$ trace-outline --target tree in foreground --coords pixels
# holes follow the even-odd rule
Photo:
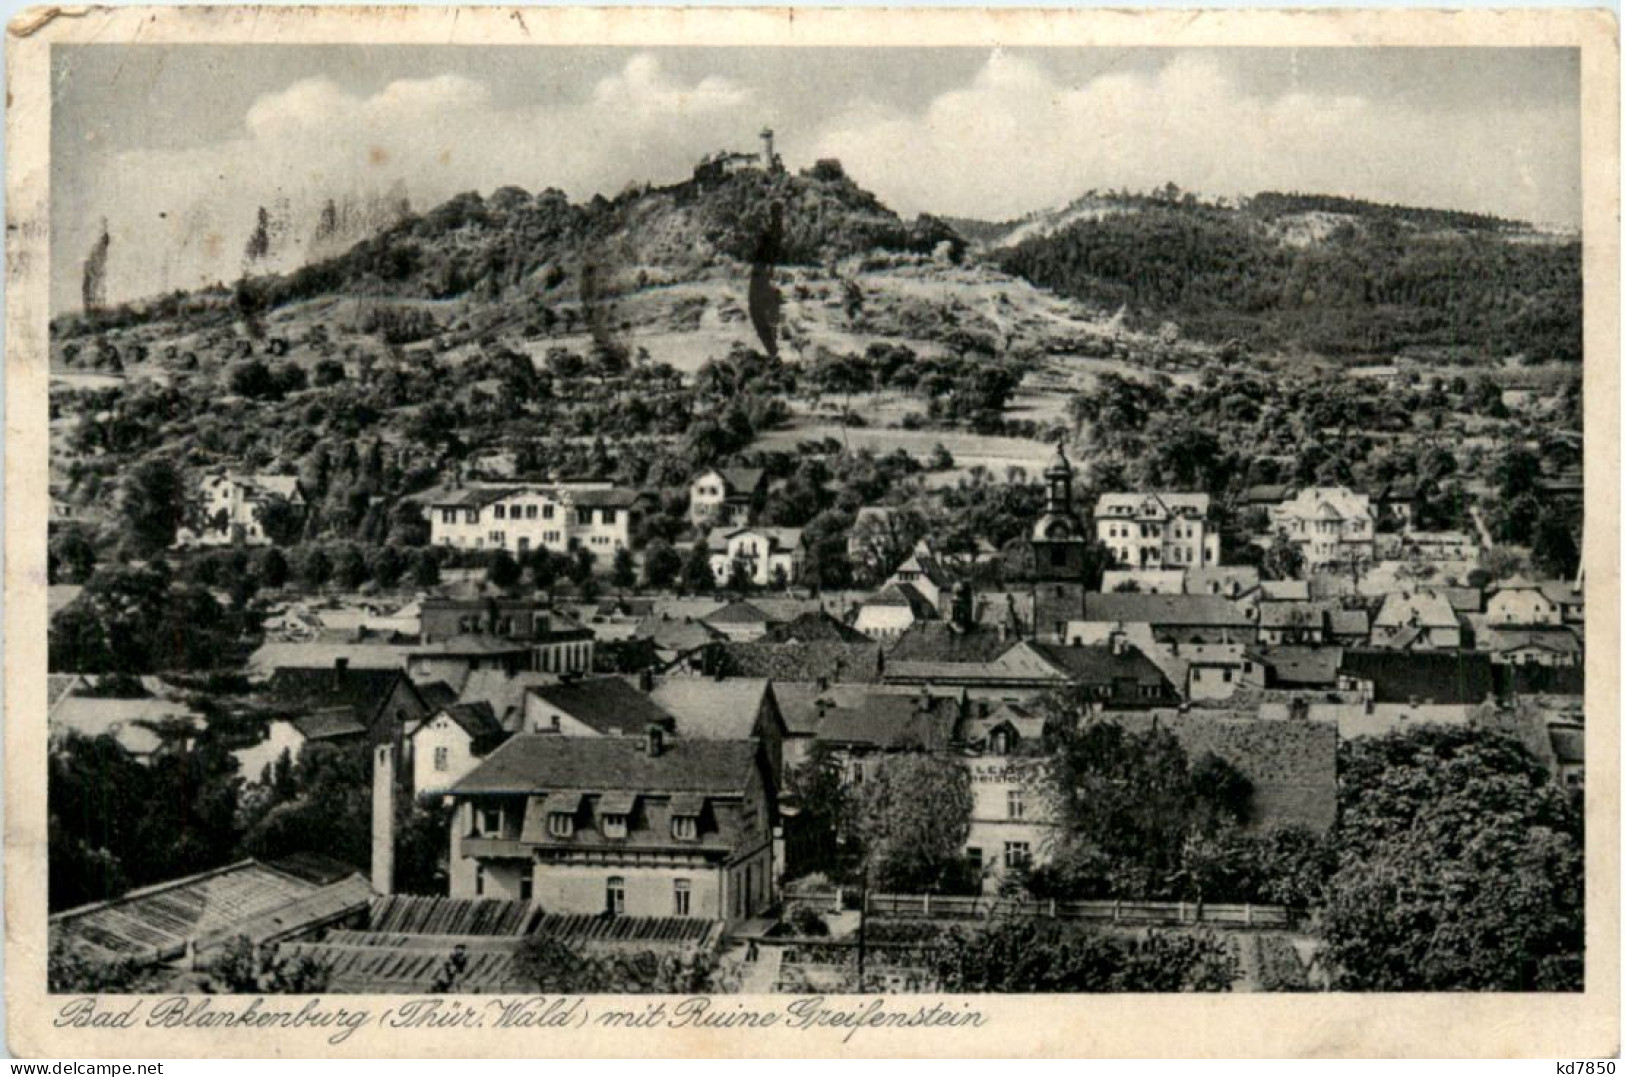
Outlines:
[[[709,953],[659,953],[652,951],[595,954],[578,950],[550,934],[538,933],[527,936],[514,955],[513,966],[518,975],[542,994],[620,993],[680,994],[684,995],[724,993],[737,989],[737,976]]]
[[[884,758],[871,780],[863,784],[857,809],[858,829],[872,886],[900,893],[933,892],[960,888],[965,865],[964,846],[969,833],[972,799],[969,771],[955,759],[923,752],[905,752]]]
[[[1031,917],[1004,917],[976,930],[951,929],[932,946],[932,962],[944,992],[988,993],[1027,993],[1228,991],[1239,973],[1235,958],[1222,940],[1209,933],[1147,931],[1141,938],[1109,934],[1091,925]]]
[[[1492,732],[1423,726],[1409,732],[1345,743],[1340,758],[1340,821],[1335,835],[1342,865],[1329,882],[1322,926],[1336,989],[1380,991],[1497,990],[1579,990],[1583,986],[1584,896],[1581,820],[1570,799],[1517,742]]]

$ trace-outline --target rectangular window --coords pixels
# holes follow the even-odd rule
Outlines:
[[[601,514],[602,522],[606,524],[614,524],[617,519],[617,510],[613,509],[604,509]]]
[[[978,847],[968,847],[966,851],[966,857],[971,875],[975,878],[981,878],[984,869],[982,849]]]
[[[1012,820],[1024,819],[1025,809],[1024,791],[1018,788],[1013,788],[1007,791],[1007,808],[1008,818]]]
[[[606,885],[606,912],[611,915],[622,915],[625,911],[625,880],[621,877],[615,876],[608,879]]]
[[[456,509],[443,509],[441,518],[443,523],[448,524],[454,524],[456,521]]]
[[[554,510],[555,506],[552,504],[545,504],[542,508],[542,518],[546,520],[552,520],[554,517]]]
[[[1233,677],[1233,671],[1227,668],[1222,671],[1222,679],[1224,683],[1232,683]]]
[[[521,874],[519,896],[520,901],[528,903],[532,901],[534,890],[534,876],[530,870],[526,870]]]
[[[674,916],[685,917],[691,915],[691,885],[689,879],[675,879],[673,885],[674,907]]]
[[[497,504],[494,508],[494,518],[500,520],[506,518],[506,507],[501,504]]]
[[[464,519],[466,524],[477,524],[479,521],[479,509],[466,509]]]
[[[1004,847],[1004,865],[1006,869],[1023,869],[1029,866],[1031,862],[1031,855],[1030,842],[1005,842]]]
[[[498,836],[502,833],[502,811],[500,806],[483,806],[478,811],[476,821],[476,830],[478,835],[483,837]]]
[[[449,748],[444,746],[437,746],[434,750],[433,762],[435,771],[439,772],[443,772],[447,770],[449,766]]]
[[[626,838],[628,825],[628,816],[621,814],[610,814],[602,817],[602,833],[607,838]]]
[[[672,823],[672,836],[679,840],[693,840],[697,839],[698,820],[695,816],[673,816]]]
[[[548,815],[548,830],[550,835],[561,838],[567,838],[573,835],[573,816],[562,812],[553,812]]]
[[[505,532],[501,531],[491,531],[489,534],[489,541],[494,545],[500,546],[505,541]]]
[[[484,897],[485,889],[485,875],[486,873],[484,865],[476,865],[475,872],[474,887],[476,896]]]
[[[525,515],[527,520],[535,520],[538,516],[538,506],[531,504],[526,507]]]

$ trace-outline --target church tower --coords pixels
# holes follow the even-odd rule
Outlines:
[[[1034,556],[1034,575],[1036,579],[1062,580],[1077,579],[1082,576],[1086,537],[1081,523],[1073,507],[1072,496],[1073,469],[1062,447],[1058,442],[1055,456],[1044,472],[1046,491],[1044,512],[1034,524],[1030,540]]]

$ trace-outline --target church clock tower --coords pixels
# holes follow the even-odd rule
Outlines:
[[[1058,442],[1055,456],[1044,472],[1046,495],[1044,512],[1034,524],[1030,541],[1034,556],[1034,578],[1041,580],[1076,580],[1083,576],[1086,538],[1082,525],[1074,510],[1072,500],[1073,469],[1062,447]]]

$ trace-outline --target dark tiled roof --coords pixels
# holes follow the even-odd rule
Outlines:
[[[468,703],[455,703],[441,708],[439,713],[443,713],[476,740],[497,736],[503,731],[489,702],[480,701]]]
[[[604,508],[620,508],[629,507],[637,501],[640,495],[637,491],[616,488],[612,489],[581,489],[565,491],[576,507]]]
[[[1476,704],[1489,699],[1495,688],[1489,655],[1479,653],[1461,652],[1400,651],[1384,649],[1348,649],[1344,651],[1340,674],[1374,682],[1376,703],[1402,703],[1414,698],[1442,704]]]
[[[672,619],[652,616],[640,622],[633,631],[637,637],[651,639],[658,649],[682,652],[696,649],[710,642],[724,638],[721,632],[698,620]]]
[[[342,670],[331,667],[285,667],[277,669],[265,686],[268,693],[278,703],[298,705],[326,710],[347,706],[357,720],[370,728],[397,684],[404,684],[409,692],[416,694],[416,688],[400,669],[360,669],[349,667]]]
[[[724,740],[745,740],[753,737],[758,717],[770,692],[770,683],[766,679],[741,677],[719,680],[696,678],[673,677],[661,679],[649,695],[658,705],[676,717],[678,737]]]
[[[368,729],[355,719],[352,711],[347,708],[317,712],[294,719],[291,724],[308,740],[321,741],[364,736]]]
[[[456,702],[459,697],[457,691],[443,681],[417,682],[416,687],[419,695],[428,709],[434,711],[450,705]]]
[[[752,468],[735,467],[714,469],[723,479],[730,492],[745,495],[752,494],[761,483],[766,473],[764,469]]]
[[[605,735],[640,736],[651,722],[670,728],[674,717],[621,678],[611,676],[535,688],[530,693]]]
[[[957,717],[952,708],[939,706],[923,709],[917,696],[877,694],[866,698],[853,707],[830,709],[818,724],[816,736],[819,741],[836,746],[870,747],[882,750],[913,750],[944,751],[951,742]]]
[[[1134,646],[1126,646],[1121,653],[1114,653],[1110,645],[1074,645],[1029,641],[1025,646],[1060,670],[1074,684],[1110,685],[1126,679],[1141,685],[1162,685],[1172,694],[1173,688],[1159,667]]]
[[[643,737],[580,738],[522,734],[508,740],[453,788],[455,794],[535,794],[558,790],[665,792],[694,792],[722,795],[742,795],[750,781],[756,764],[756,745],[743,741],[672,738],[658,755],[647,754]]]
[[[1111,594],[1088,594],[1083,597],[1082,614],[1075,619],[1096,622],[1147,623],[1153,625],[1251,628],[1252,624],[1243,610],[1224,597],[1211,595],[1173,595],[1115,593]]]
[[[905,630],[887,650],[887,659],[894,661],[982,662],[992,661],[1017,641],[1007,633],[1002,634],[995,628],[973,627],[968,631],[948,621],[918,621]]]
[[[820,643],[871,643],[868,637],[823,610],[814,610],[802,613],[786,623],[770,628],[765,638],[774,642]]]
[[[715,612],[704,617],[705,622],[712,625],[725,624],[765,624],[770,622],[771,618],[759,608],[746,601],[733,601]]]
[[[1268,667],[1271,674],[1270,683],[1285,686],[1312,686],[1335,687],[1344,650],[1337,647],[1277,646],[1251,649],[1248,654]]]
[[[825,679],[841,682],[873,683],[881,678],[882,658],[879,646],[871,642],[853,643],[823,642],[796,643],[756,642],[731,642],[717,645],[717,660],[721,671],[727,676],[799,681]]]

